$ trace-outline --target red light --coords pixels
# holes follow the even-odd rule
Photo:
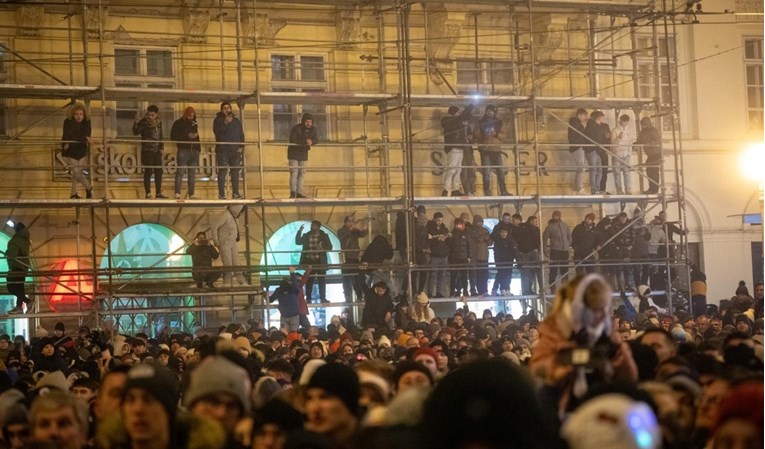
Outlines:
[[[68,259],[56,264],[52,269],[63,273],[57,277],[54,277],[51,285],[50,298],[51,303],[66,301],[76,301],[79,293],[88,297],[92,297],[93,291],[93,287],[92,276],[80,274],[76,273],[81,269],[76,259]]]

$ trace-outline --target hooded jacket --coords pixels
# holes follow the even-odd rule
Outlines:
[[[473,225],[467,228],[469,244],[469,254],[471,261],[488,261],[489,251],[489,247],[493,241],[489,232],[484,226],[475,224],[484,219],[479,215],[475,215],[473,221]]]
[[[596,248],[597,232],[595,224],[589,225],[584,221],[583,221],[575,227],[572,233],[572,245],[574,249],[574,258],[578,260],[582,260]]]
[[[17,230],[8,243],[6,253],[9,271],[28,271],[30,268],[29,253],[30,255],[30,236],[28,228],[24,227]]]
[[[543,233],[543,241],[545,245],[545,254],[548,250],[567,251],[571,245],[571,232],[567,224],[561,220],[550,220]]]
[[[393,259],[393,249],[390,243],[386,237],[382,235],[377,235],[367,247],[364,252],[360,260],[362,263],[375,264],[382,264],[385,260]]]
[[[241,213],[242,207],[241,205],[233,205],[226,208],[224,211],[213,224],[211,231],[216,241],[218,246],[228,243],[239,241],[239,229],[237,219],[236,217]]]
[[[178,151],[187,150],[201,151],[200,140],[198,133],[198,124],[196,118],[188,121],[185,116],[175,121],[171,129],[171,140],[176,141],[176,144]],[[188,134],[197,134],[196,138],[190,138]]]

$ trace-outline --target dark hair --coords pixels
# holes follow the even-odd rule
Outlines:
[[[625,122],[630,120],[630,116],[626,114],[624,114],[619,117],[619,121]]]
[[[642,345],[642,342],[646,335],[652,334],[656,333],[661,334],[666,338],[667,342],[673,345],[674,343],[671,334],[662,328],[650,328],[645,330],[639,341]]]
[[[593,111],[590,116],[592,119],[596,119],[600,117],[604,117],[605,115],[602,111],[598,110],[594,111]]]
[[[433,218],[434,220],[439,218],[443,218],[443,214],[440,212],[436,212],[435,214],[434,212]]]
[[[588,114],[587,110],[583,108],[578,108],[576,112],[576,115],[584,114]]]
[[[150,105],[149,107],[148,105],[147,111],[150,112],[159,113],[159,108],[155,105]]]
[[[227,106],[231,106],[231,104],[230,103],[226,101],[227,102],[222,102],[220,106],[220,110],[222,110],[224,106],[229,105]]]
[[[454,115],[452,114],[456,114],[459,110],[459,107],[455,106],[450,106],[448,110],[448,113]]]
[[[513,220],[514,219],[517,219],[522,221],[522,215],[520,213],[516,213],[512,215]]]

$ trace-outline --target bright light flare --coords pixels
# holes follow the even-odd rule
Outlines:
[[[7,223],[6,221],[7,226],[8,226],[12,228],[14,227],[14,222],[11,220],[7,220]]]
[[[741,155],[741,167],[743,175],[749,180],[758,182],[761,189],[765,184],[765,143],[756,143],[748,147]]]

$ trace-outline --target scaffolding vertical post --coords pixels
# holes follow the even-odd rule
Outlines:
[[[95,206],[91,205],[89,207],[91,227],[91,255],[92,273],[93,297],[91,306],[94,312],[94,316],[95,324],[98,325],[100,321],[99,317],[100,312],[96,298],[98,290],[98,268],[96,254],[97,247],[96,242],[95,215]]]

